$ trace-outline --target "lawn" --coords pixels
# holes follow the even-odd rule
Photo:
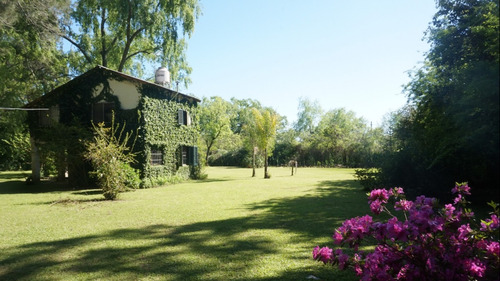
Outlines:
[[[307,280],[311,274],[323,280],[357,280],[352,273],[337,270],[312,260],[311,251],[315,245],[331,245],[332,230],[348,218],[369,213],[365,192],[353,178],[353,169],[341,169],[299,168],[298,173],[292,177],[288,168],[271,168],[272,179],[263,179],[262,170],[257,178],[251,178],[251,169],[207,168],[209,179],[124,193],[118,201],[105,201],[98,190],[76,190],[51,183],[32,186],[24,184],[22,173],[0,172],[0,280]]]

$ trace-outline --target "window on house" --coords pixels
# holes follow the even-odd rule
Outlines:
[[[197,166],[198,164],[198,148],[196,147],[186,146],[182,146],[181,149],[181,164],[184,165],[190,165]]]
[[[183,145],[181,152],[181,157],[182,165],[188,165],[188,156],[187,158],[188,152],[188,147],[184,146]]]
[[[150,164],[153,165],[163,165],[163,155],[162,151],[158,150],[153,150],[152,152],[151,150],[151,155]]]
[[[111,124],[112,120],[113,113],[114,107],[114,103],[112,102],[101,102],[93,104],[92,113],[92,121],[97,124],[98,123],[104,122],[106,124]]]
[[[184,125],[188,126],[191,125],[191,118],[189,113],[188,112],[181,109],[179,109],[178,112],[178,124],[180,125]]]

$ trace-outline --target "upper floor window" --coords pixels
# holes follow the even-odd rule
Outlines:
[[[104,122],[106,124],[111,124],[113,116],[114,104],[113,102],[101,102],[93,104],[92,111],[92,121],[97,124],[98,123]]]
[[[178,124],[181,125],[185,125],[190,126],[191,124],[191,118],[189,112],[185,111],[186,110],[179,109],[178,112]]]

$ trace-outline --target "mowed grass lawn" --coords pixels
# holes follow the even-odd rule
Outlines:
[[[251,178],[251,169],[212,167],[206,169],[209,179],[123,193],[118,201],[105,201],[98,190],[77,190],[49,183],[33,186],[25,185],[22,173],[0,172],[0,280],[307,280],[312,275],[323,280],[356,280],[356,276],[350,272],[340,271],[312,260],[312,250],[315,245],[331,246],[333,230],[348,218],[369,213],[365,192],[354,179],[352,169],[299,168],[298,173],[291,177],[289,168],[270,168],[272,179],[263,179],[262,169],[258,170],[258,177]]]

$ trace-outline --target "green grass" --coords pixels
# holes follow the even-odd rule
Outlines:
[[[331,245],[331,234],[345,219],[369,213],[365,193],[353,177],[353,169],[302,168],[292,177],[288,168],[271,168],[272,179],[263,179],[262,170],[257,178],[251,178],[251,169],[223,168],[207,168],[209,179],[202,181],[192,181],[180,184],[125,193],[116,201],[103,201],[99,190],[75,190],[51,183],[29,186],[23,183],[24,176],[20,173],[0,172],[0,280],[306,280],[310,274],[324,280],[357,280],[352,273],[334,269],[312,260],[311,253],[315,245]]]

